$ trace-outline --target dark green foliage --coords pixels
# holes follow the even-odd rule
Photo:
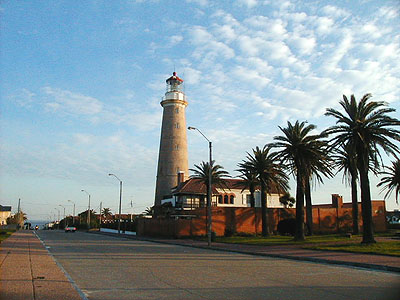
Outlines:
[[[386,175],[383,177],[378,185],[378,187],[383,187],[381,191],[387,190],[387,191],[384,197],[386,198],[391,195],[394,189],[395,191],[395,196],[397,205],[398,203],[398,198],[400,194],[400,160],[395,160],[397,161],[392,162],[392,166],[388,167],[387,166],[387,171],[381,172],[382,175]]]
[[[393,141],[400,141],[400,132],[393,126],[400,126],[400,120],[388,116],[388,114],[396,111],[392,108],[388,108],[384,102],[378,101],[370,101],[371,94],[365,94],[358,103],[352,94],[350,100],[344,95],[340,105],[344,111],[344,113],[332,108],[328,109],[325,115],[336,118],[336,124],[325,131],[325,134],[332,135],[331,146],[333,149],[345,146],[353,156],[356,155],[356,162],[358,173],[360,179],[362,212],[363,224],[363,244],[375,243],[373,230],[372,211],[369,176],[369,172],[378,170],[382,164],[382,158],[379,150],[382,149],[389,155],[394,155],[399,152],[398,146]]]
[[[286,175],[282,166],[275,158],[275,154],[271,152],[271,146],[265,145],[261,150],[258,146],[254,149],[252,154],[247,153],[246,160],[240,164],[241,168],[248,170],[248,173],[255,174],[260,186],[262,215],[262,235],[265,236],[269,235],[267,217],[267,193],[270,194],[273,187],[279,192],[283,193],[288,190],[288,176]]]
[[[331,167],[331,161],[328,155],[328,143],[322,139],[326,137],[326,134],[310,134],[316,127],[312,124],[296,121],[294,125],[289,121],[286,128],[279,127],[283,135],[274,137],[275,141],[271,146],[279,149],[276,157],[284,164],[288,170],[296,179],[296,229],[295,240],[304,240],[304,227],[303,223],[304,217],[304,199],[306,193],[309,212],[308,214],[309,232],[312,233],[312,213],[311,202],[310,181],[313,177],[317,182],[322,182],[322,176],[332,176]]]

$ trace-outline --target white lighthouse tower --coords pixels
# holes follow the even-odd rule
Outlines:
[[[162,198],[168,198],[171,194],[171,189],[178,184],[178,173],[181,181],[188,179],[188,160],[187,141],[186,126],[185,109],[188,104],[186,97],[182,89],[183,80],[177,76],[175,71],[172,76],[166,80],[166,92],[164,97],[160,104],[163,108],[163,113],[161,133],[159,154],[157,174],[156,184],[155,203],[156,206],[161,205]]]

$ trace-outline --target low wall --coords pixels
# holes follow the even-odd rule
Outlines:
[[[196,215],[197,217],[189,219],[155,218],[150,219],[146,218],[137,219],[137,234],[140,236],[148,236],[171,237],[177,238],[206,235],[206,208],[199,208],[190,212],[191,215]],[[238,208],[212,207],[212,229],[218,237],[231,233],[241,233],[256,234],[261,233],[261,208]],[[352,224],[352,210],[348,208],[321,208],[317,207],[313,209],[313,231],[322,233],[351,232]],[[295,209],[274,208],[276,209],[267,209],[267,216],[269,231],[276,232],[278,224],[280,220],[295,217]],[[373,218],[375,231],[386,231],[386,226],[385,209],[383,201],[375,201],[379,203],[373,203]],[[361,207],[359,207],[359,214],[360,228],[362,229]]]

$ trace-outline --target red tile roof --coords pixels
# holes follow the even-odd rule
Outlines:
[[[200,179],[195,178],[191,178],[181,183],[176,187],[173,190],[172,194],[193,194],[206,195],[206,187]],[[242,191],[243,187],[242,183],[245,181],[241,179],[225,178],[225,184],[221,186],[213,187],[213,195],[217,195],[221,194],[216,189],[224,189],[229,190],[238,189]],[[274,187],[269,193],[278,194],[278,190]]]

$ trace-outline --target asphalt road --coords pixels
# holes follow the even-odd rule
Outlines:
[[[114,299],[118,300],[131,299],[299,299],[335,299],[386,299],[400,299],[400,275],[392,273],[273,258],[261,257],[140,241],[80,232],[68,233],[61,231],[38,231],[38,234],[56,260],[64,269],[88,299]]]

